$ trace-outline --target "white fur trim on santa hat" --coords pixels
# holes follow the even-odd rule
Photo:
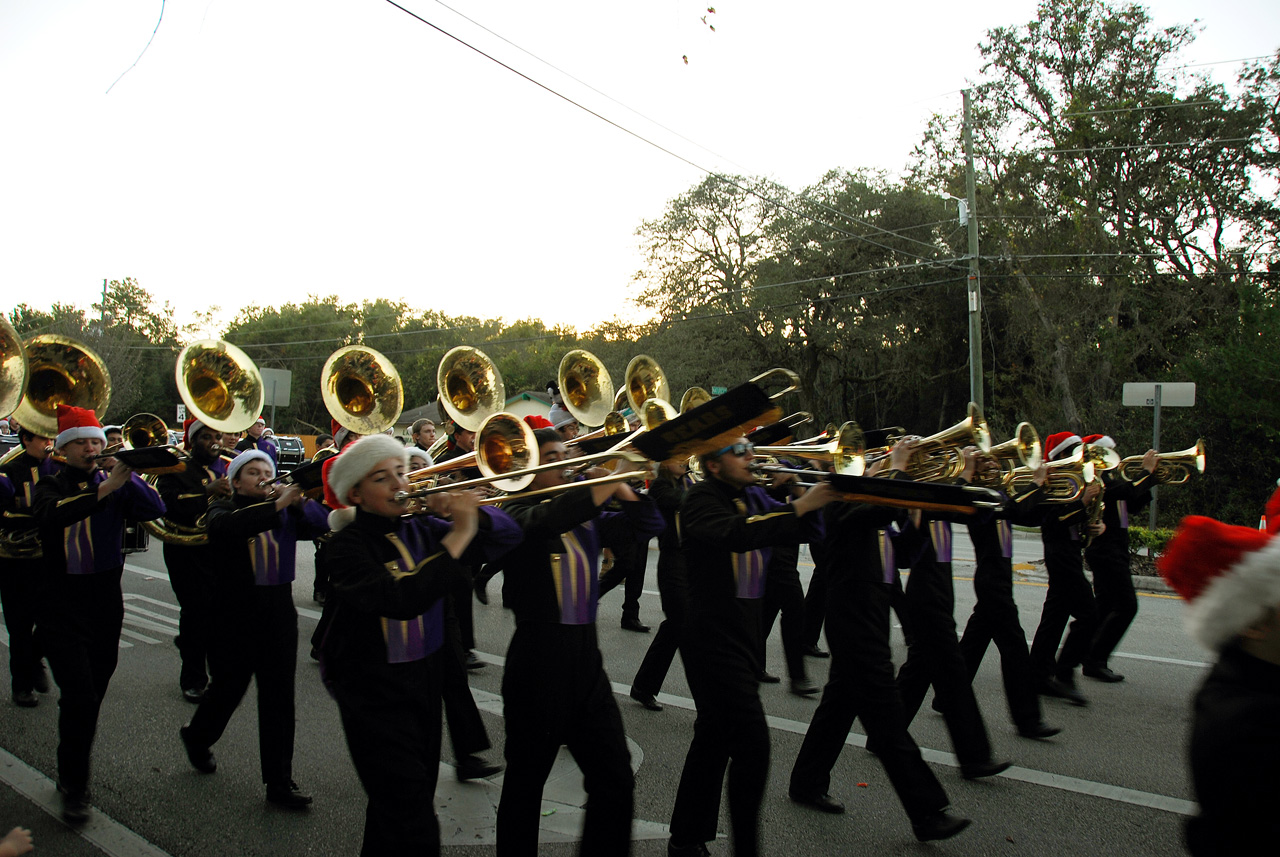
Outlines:
[[[339,502],[350,506],[349,491],[377,465],[390,458],[397,458],[407,463],[407,452],[404,446],[393,438],[382,434],[365,436],[351,444],[335,459],[330,467],[328,478],[330,489]]]
[[[271,478],[275,477],[275,466],[270,456],[264,451],[255,449],[242,452],[233,459],[227,466],[227,480],[235,480],[240,469],[250,462],[256,460],[266,462],[271,471]]]
[[[343,529],[356,519],[356,509],[353,507],[346,507],[331,511],[328,516],[328,523],[329,527],[332,532],[337,532]]]
[[[1272,538],[1264,547],[1245,555],[1235,564],[1211,581],[1199,596],[1189,602],[1185,622],[1189,633],[1206,648],[1217,651],[1261,619],[1280,603],[1280,538]]]
[[[1051,460],[1056,459],[1058,455],[1071,447],[1071,446],[1080,444],[1082,441],[1080,435],[1072,434],[1047,451],[1048,457]]]
[[[1101,435],[1099,438],[1091,442],[1091,445],[1113,450],[1116,449],[1116,442],[1112,437],[1105,435]]]
[[[105,431],[99,426],[75,426],[59,433],[54,441],[55,448],[60,449],[73,441],[84,438],[96,438],[106,443]]]

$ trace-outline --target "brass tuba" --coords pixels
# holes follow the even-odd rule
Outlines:
[[[12,413],[24,396],[27,383],[28,365],[26,353],[21,339],[16,330],[4,316],[0,314],[0,417],[5,417]]]
[[[614,386],[610,375],[603,362],[589,352],[581,349],[575,349],[568,352],[560,362],[557,375],[565,407],[580,424],[592,427],[604,425],[611,408],[614,397]]]
[[[180,353],[175,366],[175,375],[179,394],[191,414],[207,426],[221,432],[234,433],[243,431],[252,426],[261,413],[265,395],[262,376],[251,359],[237,347],[221,340],[202,340],[190,344]]]
[[[475,433],[487,417],[502,410],[506,403],[505,385],[495,363],[479,349],[459,345],[447,352],[440,362],[437,372],[437,387],[444,410],[457,426]]]
[[[403,407],[403,383],[392,363],[380,352],[362,345],[350,345],[336,351],[327,359],[321,374],[321,389],[323,402],[333,419],[350,431],[360,435],[378,434],[395,425]]]
[[[42,437],[57,438],[57,404],[92,409],[99,417],[105,412],[111,396],[111,379],[105,363],[88,347],[72,339],[52,334],[43,334],[27,340],[24,346],[28,367],[26,392],[12,415],[23,427]]]

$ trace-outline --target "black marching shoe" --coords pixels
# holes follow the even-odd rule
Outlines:
[[[820,793],[804,794],[792,792],[788,795],[792,801],[830,814],[841,814],[845,812],[845,805],[827,793]]]
[[[20,707],[31,708],[38,706],[39,700],[31,690],[24,690],[22,691],[14,691],[12,697],[15,704]]]
[[[283,783],[268,784],[266,796],[267,801],[278,806],[289,809],[304,809],[312,803],[312,797],[301,792],[296,782],[291,780]]]
[[[709,857],[710,853],[705,843],[697,843],[686,845],[677,845],[669,840],[668,847],[668,857]]]
[[[468,670],[476,670],[484,667],[488,664],[484,661],[472,650],[467,652],[465,659],[465,668]]]
[[[637,702],[644,708],[651,711],[662,711],[664,706],[656,700],[655,694],[640,691],[633,687],[629,694],[631,698]]]
[[[62,818],[70,825],[80,825],[86,823],[92,815],[92,809],[90,803],[90,796],[87,790],[70,790],[58,783],[57,790],[62,800]]]
[[[476,600],[481,604],[486,606],[490,604],[487,589],[487,585],[490,578],[488,576],[477,574],[472,581],[473,589]]]
[[[182,694],[185,701],[194,704],[198,704],[203,701],[205,694],[205,688],[199,688],[189,687],[182,690]]]
[[[642,623],[638,618],[627,617],[621,620],[621,629],[641,633],[650,633],[651,627]]]
[[[1061,727],[1046,724],[1043,720],[1033,723],[1017,726],[1017,732],[1022,737],[1032,739],[1043,739],[1051,737],[1061,732]]]
[[[965,764],[961,764],[961,773],[963,778],[971,780],[994,776],[1003,772],[1013,765],[1010,761],[990,760],[984,762]]]
[[[775,684],[780,683],[781,679],[777,676],[762,670],[762,671],[757,674],[757,681],[763,684]]]
[[[831,657],[830,656],[829,652],[821,649],[816,644],[804,647],[803,652],[805,656],[823,659]]]
[[[790,685],[790,692],[793,694],[806,697],[818,694],[820,690],[819,686],[814,682],[806,677],[799,679],[792,679]]]
[[[946,808],[931,813],[912,823],[913,832],[918,841],[936,841],[950,838],[961,832],[971,824],[971,820],[951,813]]]
[[[42,664],[37,671],[33,683],[33,688],[35,692],[43,694],[49,693],[51,689],[48,673]]]
[[[217,766],[215,758],[209,747],[196,746],[189,738],[189,724],[180,727],[179,734],[186,751],[187,756],[192,767],[204,774],[212,774],[216,772]]]
[[[1057,676],[1051,676],[1042,683],[1040,694],[1064,699],[1076,706],[1083,707],[1088,705],[1088,701],[1076,688],[1073,679],[1069,678],[1065,679]]]
[[[1101,666],[1093,665],[1083,667],[1083,674],[1088,677],[1093,678],[1106,683],[1117,683],[1125,680],[1125,676],[1115,672],[1104,665]]]
[[[458,781],[467,781],[487,778],[495,775],[503,770],[503,765],[490,762],[478,754],[470,754],[459,759],[455,769]]]

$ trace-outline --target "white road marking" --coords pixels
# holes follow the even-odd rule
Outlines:
[[[170,857],[169,854],[95,808],[93,815],[88,822],[76,830],[79,835],[111,857]],[[0,748],[0,779],[54,818],[61,819],[61,800],[57,793],[53,781],[8,752]]]

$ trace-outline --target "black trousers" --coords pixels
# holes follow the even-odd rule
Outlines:
[[[1025,632],[1020,623],[1013,591],[1012,567],[987,567],[979,565],[975,573],[974,584],[976,603],[960,641],[960,646],[970,681],[974,678],[990,644],[994,642],[999,653],[1004,691],[1012,720],[1018,727],[1033,727],[1041,721],[1042,713],[1037,689],[1033,680]]]
[[[1036,680],[1042,680],[1054,674],[1064,678],[1070,678],[1076,666],[1081,665],[1087,656],[1099,623],[1093,591],[1079,562],[1056,562],[1047,556],[1046,561],[1049,583],[1040,621],[1030,651],[1033,675]],[[1070,618],[1071,626],[1064,643],[1062,639]],[[1062,641],[1062,650],[1057,652]]]
[[[1093,582],[1100,622],[1084,662],[1088,666],[1105,667],[1138,612],[1138,604],[1127,554],[1121,555],[1090,552],[1087,556],[1093,575]]]
[[[42,590],[41,560],[0,559],[0,606],[4,614],[4,622],[9,638],[9,659],[13,693],[30,692],[43,669],[40,650],[35,637],[35,622]]]
[[[906,583],[904,607],[910,631],[907,660],[899,671],[898,678],[907,724],[912,722],[921,705],[929,687],[933,686],[948,729],[957,758],[963,764],[981,763],[991,760],[991,748],[983,720],[972,690],[968,670],[957,639],[954,615],[954,595],[950,563],[926,563],[914,567]]]
[[[257,689],[261,776],[266,784],[287,784],[291,781],[295,726],[295,686],[297,651],[297,616],[289,583],[272,586],[255,586],[250,598],[243,601],[235,608],[247,611],[248,615],[229,615],[224,611],[210,652],[211,682],[189,725],[188,740],[197,746],[211,746],[218,741],[245,694],[251,679],[256,679]]]
[[[792,681],[805,680],[807,675],[804,659],[803,620],[805,595],[796,564],[792,561],[783,563],[770,563],[766,577],[763,605],[761,647],[758,659],[762,665],[766,664],[764,647],[777,618],[781,613],[781,634],[788,676]]]
[[[815,564],[807,592],[804,597],[803,620],[801,636],[802,646],[818,646],[826,614],[828,582],[828,564],[819,547],[811,544],[810,548]]]
[[[437,653],[421,661],[404,664],[337,664],[331,688],[338,705],[351,759],[368,798],[361,857],[398,857],[440,854],[440,836],[434,801],[440,761],[441,737],[440,673]]]
[[[439,655],[441,679],[441,692],[450,740],[456,761],[491,748],[490,740],[471,691],[465,666],[465,651],[462,646],[460,632],[452,610],[446,624],[445,643]]]
[[[790,791],[800,795],[822,794],[830,791],[831,773],[856,718],[861,718],[867,735],[909,818],[915,821],[948,805],[948,798],[939,781],[923,759],[907,728],[907,719],[895,677],[890,644],[889,620],[891,584],[872,581],[858,581],[842,585],[829,602],[826,632],[831,651],[830,676],[791,773]]]
[[[770,737],[758,690],[757,661],[749,652],[737,657],[714,640],[701,640],[692,628],[688,628],[681,650],[693,699],[697,708],[694,733],[683,768],[670,824],[671,844],[683,846],[715,840],[722,792],[726,778],[734,855],[753,857],[758,854],[760,809],[768,777],[770,754]]]
[[[684,629],[689,602],[688,583],[683,561],[664,561],[660,558],[657,571],[657,579],[662,608],[665,618],[660,624],[633,681],[633,689],[638,692],[656,695],[660,690],[676,654]]]
[[[184,546],[167,543],[163,544],[163,554],[171,585],[180,608],[179,621],[179,632],[175,640],[181,658],[180,687],[184,689],[204,689],[208,682],[207,666],[212,638],[216,624],[215,601],[215,585],[218,566],[216,548],[211,546]]]
[[[101,705],[117,665],[119,640],[124,611],[120,585],[121,569],[112,571],[80,576],[68,585],[56,584],[48,599],[42,601],[37,619],[37,641],[47,658],[59,691],[59,705],[57,762],[59,783],[70,792],[88,790],[91,752]]]
[[[584,857],[624,857],[629,854],[634,800],[634,783],[622,720],[598,649],[594,625],[572,626],[537,623],[518,624],[508,651],[502,686],[506,732],[505,757],[507,766],[497,816],[497,855],[533,857],[538,853],[538,832],[543,789],[561,745],[567,747],[583,773],[588,802],[578,853]]]
[[[613,546],[615,557],[614,563],[610,570],[600,577],[599,586],[599,596],[602,597],[611,590],[622,584],[624,597],[622,615],[622,620],[639,620],[639,603],[643,590],[648,557],[649,539],[637,540]]]

